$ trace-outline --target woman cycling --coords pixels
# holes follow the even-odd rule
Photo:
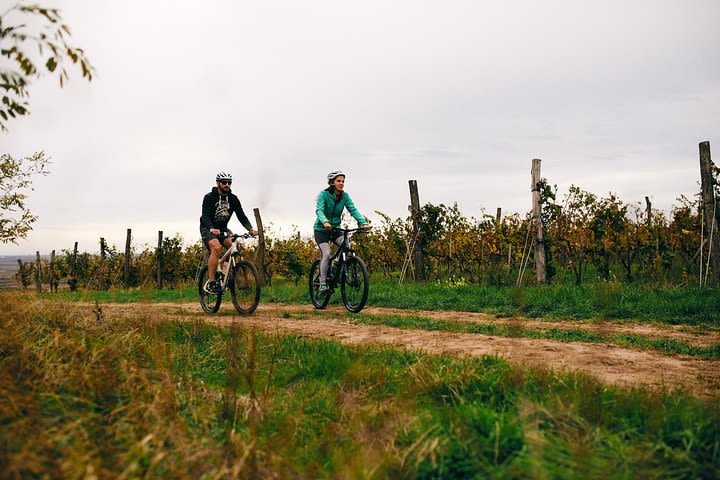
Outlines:
[[[326,175],[329,187],[321,191],[317,197],[316,210],[316,221],[314,225],[314,237],[322,254],[320,266],[318,294],[324,294],[327,290],[326,280],[330,253],[329,241],[333,240],[338,246],[343,242],[341,232],[333,231],[333,228],[339,228],[342,214],[345,207],[365,231],[371,228],[364,216],[357,210],[349,195],[344,191],[345,175],[342,171],[336,170]]]

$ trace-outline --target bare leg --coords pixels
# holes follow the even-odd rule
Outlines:
[[[208,261],[208,276],[211,281],[215,279],[217,267],[218,267],[219,257],[222,247],[218,239],[213,239],[208,242],[210,253]]]

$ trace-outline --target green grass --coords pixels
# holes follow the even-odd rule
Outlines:
[[[153,322],[143,318],[105,319],[103,314],[66,313],[61,306],[45,303],[30,310],[13,303],[0,312],[0,383],[3,387],[0,405],[0,463],[9,477],[80,477],[92,474],[102,477],[214,478],[231,476],[349,478],[717,478],[720,474],[720,403],[697,399],[683,393],[609,388],[581,374],[556,374],[545,370],[514,367],[496,357],[472,358],[433,356],[382,348],[351,348],[328,341],[260,334],[234,329],[226,330],[199,322]]]
[[[520,316],[565,319],[614,319],[712,327],[720,327],[720,290],[711,288],[677,287],[657,287],[609,282],[599,282],[582,285],[562,285],[532,286],[520,288],[441,284],[435,283],[397,285],[386,282],[373,282],[370,286],[368,305],[409,309],[450,310],[493,313],[502,316]],[[194,289],[151,291],[121,291],[48,294],[46,298],[109,302],[192,302],[198,300]],[[274,286],[263,289],[261,301],[301,304],[310,304],[305,285],[282,284],[277,281]],[[330,304],[340,304],[340,293],[336,291]]]
[[[600,319],[626,319],[674,323],[720,325],[720,293],[717,289],[681,288],[661,288],[600,282],[596,284],[532,286],[519,289],[507,287],[487,287],[471,285],[425,284],[412,284],[401,286],[392,284],[372,285],[371,305],[432,310],[455,310],[477,312],[483,311],[505,316],[517,315],[544,318]]]

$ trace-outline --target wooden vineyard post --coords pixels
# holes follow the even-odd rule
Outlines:
[[[77,258],[78,242],[74,242],[74,246],[73,253],[71,269],[71,277],[69,281],[68,281],[71,293],[77,290],[76,268]]]
[[[543,237],[543,228],[540,213],[541,206],[540,203],[540,193],[537,185],[541,178],[541,159],[533,159],[531,173],[532,205],[532,223],[535,233],[534,259],[536,274],[536,279],[539,284],[543,284],[547,283],[546,262]]]
[[[652,229],[652,205],[650,200],[648,196],[645,196],[646,206],[646,225],[649,231]],[[655,238],[655,256],[657,257],[659,254],[659,237],[651,231],[651,235]]]
[[[708,270],[711,264],[715,281],[720,283],[720,229],[718,223],[720,223],[720,216],[717,209],[716,200],[714,193],[713,170],[713,163],[711,159],[710,149],[710,145],[708,141],[699,143],[700,170],[701,176],[701,209],[703,217],[704,227],[704,235],[708,240],[708,251],[707,262],[704,275],[702,275],[703,266],[701,264],[701,278],[704,276],[704,285],[707,283]]]
[[[50,294],[54,290],[57,294],[57,288],[56,281],[54,273],[55,259],[55,250],[51,250],[51,255],[49,267],[49,278]]]
[[[124,264],[124,286],[126,290],[130,288],[130,261],[131,239],[131,229],[128,227],[126,237],[125,253]]]
[[[40,255],[39,251],[36,251],[36,266],[35,277],[36,289],[38,293],[42,293],[41,278],[41,264]]]
[[[411,204],[410,207],[413,226],[413,237],[416,238],[414,253],[415,281],[425,281],[424,273],[423,240],[419,232],[420,230],[420,206],[418,188],[416,180],[409,180],[409,184]]]
[[[258,247],[256,260],[259,277],[259,283],[261,287],[264,287],[266,283],[265,272],[265,245],[264,232],[261,215],[258,207],[253,209],[258,233]]]
[[[18,276],[23,287],[23,290],[26,290],[29,282],[26,279],[23,269],[23,263],[21,259],[17,259],[18,267],[19,265],[18,272]]]
[[[502,209],[501,207],[497,207],[496,211],[495,224],[495,228],[496,234],[499,234],[501,225],[502,213]],[[508,272],[510,269],[510,250],[508,250]],[[511,246],[510,244],[509,249]]]
[[[100,240],[100,263],[98,271],[97,286],[97,290],[99,291],[104,289],[104,277],[105,255],[105,239],[101,237]]]
[[[162,289],[162,284],[163,262],[162,247],[163,235],[163,231],[158,231],[158,244],[156,254],[157,274],[156,289]]]

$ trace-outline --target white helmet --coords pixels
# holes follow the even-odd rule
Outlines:
[[[331,172],[327,175],[328,184],[332,184],[334,180],[337,176],[347,176],[340,170],[336,170]]]
[[[221,171],[217,173],[216,177],[216,181],[232,181],[232,176],[231,174],[224,171]]]

